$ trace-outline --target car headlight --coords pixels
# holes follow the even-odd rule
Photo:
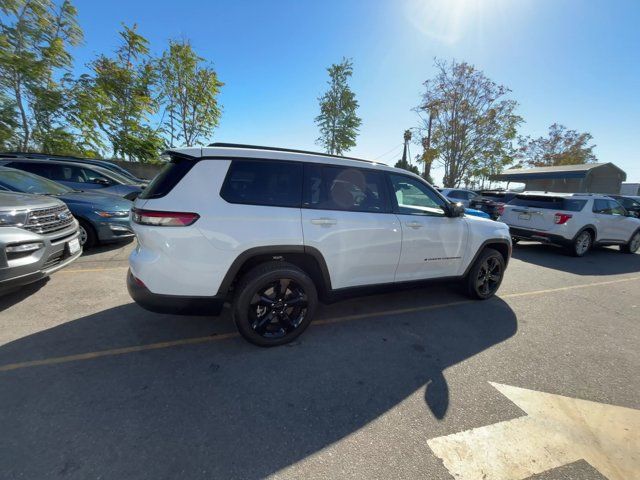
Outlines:
[[[28,211],[13,210],[8,211],[0,211],[0,226],[21,226],[27,223]]]
[[[104,218],[119,218],[128,217],[130,212],[128,210],[126,211],[95,211],[96,214]]]

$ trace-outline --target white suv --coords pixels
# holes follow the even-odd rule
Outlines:
[[[565,246],[574,256],[583,256],[595,245],[618,245],[623,252],[634,253],[640,248],[640,219],[636,218],[615,200],[605,195],[589,194],[569,194],[526,192],[518,195],[506,205],[500,219],[509,226],[514,241],[522,239],[538,241]]]
[[[462,279],[472,298],[489,299],[499,287],[511,253],[511,237],[505,224],[474,217],[465,217],[463,207],[449,202],[418,176],[399,169],[367,161],[303,151],[227,144],[214,144],[205,148],[189,148],[169,151],[170,162],[135,202],[131,223],[139,242],[130,257],[129,293],[136,302],[149,310],[166,313],[219,313],[224,301],[231,301],[234,320],[241,334],[249,341],[262,346],[279,345],[293,340],[309,325],[319,300],[333,299],[339,293],[372,286],[387,288],[401,284],[432,279]]]

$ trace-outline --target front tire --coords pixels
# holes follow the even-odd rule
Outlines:
[[[97,244],[97,236],[92,226],[87,222],[83,220],[79,220],[79,239],[81,246],[85,249],[89,249],[93,247]]]
[[[484,300],[492,297],[497,291],[501,284],[504,275],[505,267],[505,261],[501,254],[497,251],[490,248],[486,248],[477,259],[470,270],[465,280],[467,292],[471,298]]]
[[[593,244],[593,237],[589,231],[586,230],[579,233],[575,238],[573,242],[569,248],[570,255],[577,257],[583,257],[592,248]]]
[[[620,250],[625,253],[632,254],[636,252],[640,249],[640,230],[637,230],[631,237],[628,243],[620,246]]]
[[[309,325],[315,312],[318,302],[316,286],[311,278],[302,270],[296,266],[285,262],[269,262],[256,267],[243,276],[236,288],[236,293],[232,308],[234,321],[239,332],[246,340],[258,346],[269,347],[281,345],[291,342],[304,332]]]

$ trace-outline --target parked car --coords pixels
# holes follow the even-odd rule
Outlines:
[[[490,218],[497,220],[501,215],[505,204],[514,198],[517,194],[517,192],[506,191],[502,190],[481,190],[477,192],[478,196],[474,198],[470,201],[470,207],[477,209],[489,214]]]
[[[6,293],[13,288],[35,282],[68,265],[81,255],[82,249],[79,240],[79,231],[78,224],[64,203],[55,198],[9,192],[0,192],[0,293]]]
[[[470,190],[460,189],[444,188],[439,190],[443,195],[454,202],[462,203],[466,207],[470,207],[470,202],[480,196],[477,193]]]
[[[490,215],[486,213],[476,209],[469,208],[465,208],[465,215],[469,215],[478,217],[482,218],[491,219]]]
[[[417,175],[378,163],[311,152],[263,147],[214,144],[208,148],[190,148],[170,150],[171,160],[135,202],[131,223],[139,243],[129,258],[128,292],[137,303],[151,311],[187,313],[203,308],[209,314],[217,314],[225,301],[230,300],[237,329],[249,341],[266,347],[288,343],[303,332],[313,317],[319,300],[332,299],[339,293],[376,288],[388,289],[416,281],[459,278],[472,298],[487,299],[499,289],[512,250],[507,225],[465,215],[462,206],[451,203]]]
[[[53,196],[63,201],[79,223],[80,233],[80,243],[85,249],[90,248],[98,243],[106,243],[128,239],[134,236],[129,223],[129,218],[132,202],[124,198],[93,192],[85,192],[75,191],[63,185],[27,172],[7,167],[0,167],[0,190]]]
[[[640,218],[640,196],[625,196],[619,195],[612,194],[607,195],[620,203],[624,208],[635,216]]]
[[[53,155],[49,154],[22,152],[9,152],[5,153],[0,153],[0,157],[9,158],[22,158],[48,161],[49,160],[59,160],[98,166],[117,173],[133,182],[135,184],[139,184],[144,185],[148,184],[148,180],[142,179],[138,177],[126,169],[111,161],[100,159],[93,159],[71,156]]]
[[[130,180],[116,173],[97,166],[66,161],[52,160],[47,161],[31,159],[17,158],[13,159],[0,159],[0,166],[10,167],[36,174],[62,184],[74,190],[86,191],[93,190],[98,190],[103,193],[119,196],[132,200],[136,198],[142,190],[144,185],[134,183]]]
[[[525,193],[518,195],[505,206],[501,220],[508,225],[515,240],[524,239],[556,244],[566,247],[571,254],[580,257],[584,255],[595,245],[618,245],[623,252],[630,253],[636,252],[640,246],[640,219],[634,217],[617,201],[605,195],[585,194]]]

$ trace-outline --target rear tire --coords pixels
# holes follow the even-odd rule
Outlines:
[[[269,347],[286,344],[297,338],[310,324],[318,303],[317,290],[313,281],[303,270],[292,264],[279,261],[261,264],[244,275],[238,284],[232,308],[234,321],[239,332],[246,340],[258,346]]]
[[[593,245],[593,236],[588,230],[584,230],[577,235],[568,249],[571,255],[577,257],[582,257],[587,254]]]
[[[470,270],[465,280],[467,293],[471,298],[485,300],[492,297],[498,290],[504,277],[505,265],[504,257],[497,251],[487,247],[479,256]]]
[[[93,247],[97,244],[97,236],[94,229],[89,223],[84,220],[79,220],[79,228],[80,234],[79,238],[81,246],[85,249],[89,249]]]
[[[624,253],[632,254],[640,249],[640,230],[637,230],[631,237],[628,243],[624,245],[620,245],[620,250]]]

